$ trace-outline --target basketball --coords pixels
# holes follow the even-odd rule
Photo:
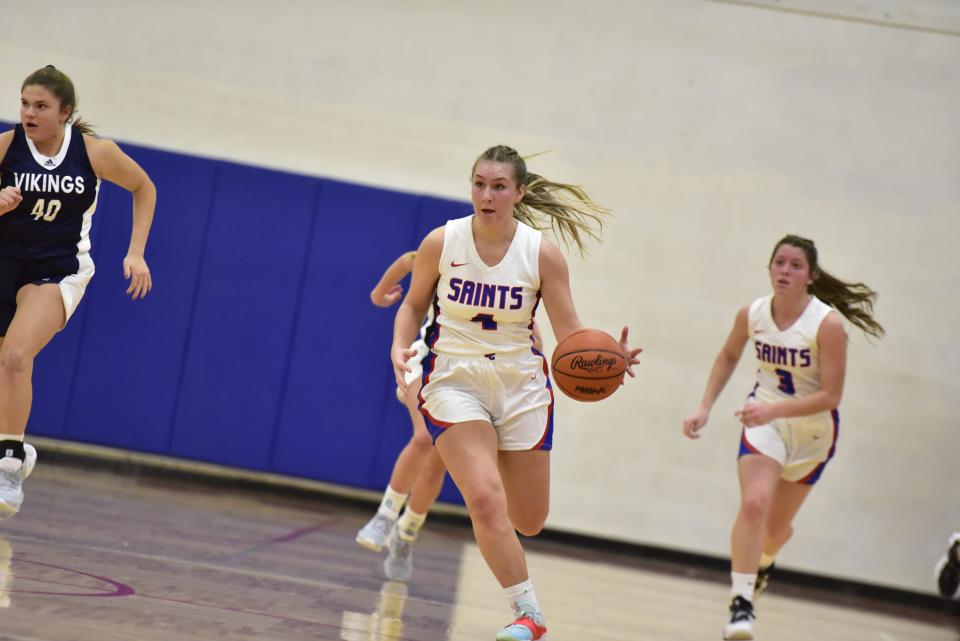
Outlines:
[[[613,394],[621,385],[626,369],[626,361],[618,341],[603,331],[584,328],[571,334],[558,344],[554,352],[552,363],[554,381],[563,393],[578,401],[590,402],[602,400]]]

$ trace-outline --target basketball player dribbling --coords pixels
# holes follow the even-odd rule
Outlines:
[[[422,372],[421,361],[428,351],[424,339],[433,323],[433,313],[431,308],[421,328],[420,336],[409,348],[415,354],[406,362],[411,371],[406,373],[407,388],[405,392],[397,388],[397,397],[408,409],[413,427],[413,435],[396,459],[391,477],[376,514],[359,531],[356,538],[357,543],[377,553],[386,545],[389,551],[384,561],[384,571],[389,580],[406,582],[413,572],[412,548],[431,508],[441,491],[446,469],[436,451],[418,408],[418,397]],[[409,251],[400,256],[387,268],[370,295],[373,304],[380,307],[388,307],[402,299],[403,291],[400,281],[413,270],[415,251]],[[535,349],[542,350],[542,340],[539,333],[538,324],[533,325],[533,344]]]
[[[567,265],[558,247],[542,236],[538,219],[583,251],[583,234],[595,235],[591,223],[601,223],[606,210],[594,203],[580,187],[551,182],[527,171],[525,161],[510,147],[498,146],[484,151],[471,171],[473,215],[452,221],[428,234],[417,251],[410,290],[398,310],[391,354],[399,388],[405,390],[413,351],[408,348],[429,305],[437,315],[426,341],[429,351],[424,359],[420,407],[439,454],[466,501],[478,546],[513,609],[515,620],[497,633],[497,641],[530,641],[542,638],[547,626],[527,571],[525,556],[516,531],[532,537],[542,529],[549,506],[549,452],[552,446],[553,398],[544,355],[533,347],[533,317],[542,297],[557,342],[582,326],[571,298]],[[640,350],[629,348],[625,326],[620,341],[630,376]]]
[[[124,276],[130,280],[127,292],[134,300],[144,297],[153,286],[144,253],[156,202],[156,189],[143,169],[110,140],[95,138],[86,122],[74,121],[77,100],[71,79],[50,65],[29,75],[21,86],[20,125],[0,135],[0,519],[12,516],[19,510],[23,500],[22,482],[31,472],[38,458],[35,449],[23,440],[32,401],[32,372],[35,356],[66,324],[79,303],[95,270],[90,254],[90,228],[101,179],[115,183],[133,193],[133,225],[128,252],[123,261]]]
[[[835,451],[839,425],[838,409],[844,386],[847,338],[840,315],[868,334],[880,338],[884,330],[871,314],[876,293],[862,283],[846,283],[827,273],[819,266],[817,249],[811,240],[788,234],[776,244],[768,266],[773,295],[760,298],[738,311],[733,327],[712,368],[701,404],[683,423],[683,434],[694,440],[706,424],[713,405],[735,369],[747,342],[751,341],[758,363],[757,381],[746,402],[736,414],[743,425],[738,465],[742,502],[732,530],[732,597],[729,620],[724,629],[724,639],[753,640],[754,598],[765,589],[776,555],[793,534],[792,521]]]

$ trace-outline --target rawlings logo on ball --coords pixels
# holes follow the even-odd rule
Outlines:
[[[616,359],[612,357],[603,357],[598,355],[593,358],[588,360],[580,356],[576,356],[571,360],[570,365],[571,369],[576,370],[582,370],[588,372],[594,373],[606,370],[610,371],[617,363]]]

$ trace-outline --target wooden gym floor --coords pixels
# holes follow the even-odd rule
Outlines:
[[[505,601],[474,545],[468,525],[457,517],[429,519],[414,554],[415,570],[409,585],[385,581],[380,557],[354,544],[355,532],[373,512],[373,506],[315,494],[289,492],[130,469],[113,472],[101,466],[43,459],[25,485],[26,501],[19,515],[0,524],[0,639],[23,641],[323,641],[489,641],[510,616]],[[550,627],[549,640],[642,641],[719,640],[728,594],[726,573],[627,552],[614,552],[553,540],[527,540],[531,572]],[[758,604],[757,639],[775,641],[955,641],[960,638],[960,622],[954,609],[892,603],[776,583]]]

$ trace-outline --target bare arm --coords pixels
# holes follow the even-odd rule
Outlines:
[[[144,258],[145,249],[154,214],[156,199],[156,188],[144,170],[112,141],[84,135],[84,137],[92,166],[97,175],[103,179],[114,183],[131,192],[133,196],[133,223],[127,255],[124,261],[124,275],[132,281],[126,293],[131,293],[134,299],[143,297],[152,287],[152,279]]]
[[[565,258],[556,245],[544,237],[541,241],[539,260],[540,274],[540,291],[554,334],[558,344],[571,334],[583,327],[575,309],[569,285],[569,272]],[[639,348],[631,348],[628,342],[628,329],[625,325],[621,330],[620,344],[626,363],[626,372],[632,377],[636,377],[631,365],[639,364],[638,354],[643,350]]]
[[[776,418],[807,416],[835,409],[839,406],[842,396],[845,378],[846,358],[846,336],[842,322],[836,312],[832,312],[823,320],[818,331],[817,340],[820,352],[821,389],[805,397],[768,404],[748,404],[737,414],[745,426],[753,426],[767,423]]]
[[[10,212],[18,207],[22,201],[21,191],[18,187],[9,185],[0,190],[0,216]],[[0,134],[0,163],[4,159],[6,154],[13,139],[13,130]],[[12,184],[12,180],[8,179],[7,182]]]
[[[14,138],[14,129],[0,133],[0,163],[4,158]]]
[[[712,367],[701,403],[695,411],[683,421],[683,433],[688,437],[694,439],[699,437],[699,430],[706,425],[711,409],[735,370],[747,341],[749,337],[748,324],[748,307],[744,307],[738,311],[732,328]]]
[[[569,335],[583,327],[575,308],[569,284],[569,270],[565,259],[558,247],[544,237],[541,242],[539,260],[541,296],[556,340],[558,344]]]
[[[397,258],[386,270],[370,294],[371,301],[375,306],[388,307],[400,300],[403,294],[403,288],[400,284],[401,279],[413,270],[416,251],[408,251]]]
[[[429,233],[416,252],[412,277],[408,293],[398,308],[395,319],[393,344],[391,350],[391,359],[393,363],[398,385],[402,391],[406,391],[405,373],[410,371],[405,362],[414,354],[408,348],[416,336],[436,289],[439,278],[439,260],[443,248],[444,228],[440,227]]]

